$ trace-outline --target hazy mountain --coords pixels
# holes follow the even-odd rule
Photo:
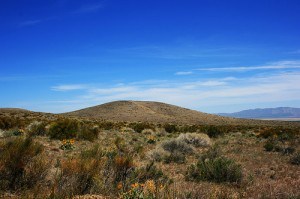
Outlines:
[[[282,107],[278,107],[280,108],[272,108],[254,109],[244,110],[239,112],[231,113],[221,113],[217,115],[232,117],[241,118],[256,118],[260,119],[265,118],[271,118],[269,119],[276,118],[300,118],[300,108]]]

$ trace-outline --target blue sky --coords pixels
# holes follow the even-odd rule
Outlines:
[[[53,0],[49,1],[31,0],[11,0],[1,2],[0,11],[0,86],[1,93],[0,107],[17,107],[55,113],[74,110],[116,100],[149,100],[165,102],[210,113],[225,112],[232,112],[251,108],[288,106],[300,108],[300,3],[296,0],[242,0],[142,0],[90,0],[86,1],[72,0]]]

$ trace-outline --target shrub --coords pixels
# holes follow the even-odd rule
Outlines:
[[[185,154],[192,154],[193,152],[193,148],[186,143],[187,142],[180,141],[176,139],[173,139],[166,141],[161,144],[161,147],[165,150],[171,153],[176,153],[174,152]]]
[[[193,148],[185,142],[180,140],[175,139],[171,139],[162,143],[160,147],[164,150],[170,153],[166,153],[161,157],[160,157],[165,163],[169,163],[173,162],[178,163],[184,163],[186,159],[186,157],[185,156],[193,153]],[[157,154],[155,155],[159,155],[161,154]]]
[[[163,174],[162,170],[158,169],[155,165],[153,161],[149,163],[144,167],[139,168],[134,171],[131,177],[131,182],[135,182],[142,183],[146,182],[146,181],[151,179],[155,181],[155,182],[159,182],[165,184],[169,181],[169,178]]]
[[[148,154],[148,155],[151,160],[159,162],[163,160],[163,158],[170,155],[170,154],[171,153],[167,152],[159,146],[158,146],[153,150],[151,150]]]
[[[190,144],[196,147],[207,147],[211,145],[211,141],[209,137],[205,134],[199,133],[186,133],[184,134],[180,134],[178,138],[176,139],[180,142],[184,142],[188,144]]]
[[[168,163],[167,164],[174,162],[175,163],[182,164],[186,162],[186,156],[184,154],[177,152],[173,152],[175,153],[170,153],[170,154],[163,157],[163,158],[164,163]]]
[[[296,165],[300,165],[300,152],[295,153],[292,157],[291,156],[290,163]]]
[[[36,121],[32,123],[27,127],[29,136],[42,136],[46,134],[46,123],[44,122],[38,122]]]
[[[55,187],[53,189],[52,198],[69,198],[76,195],[83,195],[89,193],[94,189],[98,189],[98,185],[96,179],[99,179],[98,175],[100,175],[101,166],[103,165],[100,160],[92,159],[78,158],[80,159],[70,159],[62,162],[61,166],[61,170],[56,179]]]
[[[282,151],[282,154],[285,155],[289,155],[294,153],[295,152],[295,148],[290,146],[286,147],[284,147]]]
[[[150,124],[146,123],[134,123],[136,124],[132,124],[132,127],[135,132],[140,133],[144,130],[147,129],[153,129],[153,128]]]
[[[83,140],[93,141],[97,139],[99,134],[99,129],[97,127],[86,124],[81,124],[78,131],[77,138]]]
[[[49,135],[51,139],[61,139],[59,140],[67,139],[71,139],[76,137],[79,127],[79,125],[77,121],[75,120],[65,119],[61,119],[63,120],[59,120],[51,124],[51,125],[48,131],[48,135]]]
[[[209,137],[214,138],[215,138],[224,134],[224,133],[221,129],[221,127],[214,126],[210,126],[206,129],[206,133],[207,133]]]
[[[218,183],[225,182],[236,183],[240,183],[242,179],[242,171],[241,166],[237,164],[232,160],[222,156],[216,155],[215,152],[208,152],[208,154],[206,154],[199,159],[197,163],[188,167],[187,174],[186,173],[187,179],[197,181],[209,181]],[[206,158],[208,157],[213,157],[211,158]]]
[[[103,183],[105,178],[104,174],[105,167],[107,160],[105,157],[105,152],[101,149],[99,145],[95,145],[89,149],[82,151],[80,155],[75,158],[70,158],[64,161],[62,161],[57,172],[54,185],[52,189],[53,190],[50,198],[71,198],[75,195],[81,195],[89,193],[98,193],[104,190],[105,188]]]
[[[4,137],[19,136],[23,136],[24,134],[24,130],[16,128],[13,129],[12,129],[5,131],[4,136]]]
[[[144,129],[142,132],[142,134],[149,135],[153,135],[156,133],[151,129]]]
[[[100,129],[109,130],[114,129],[114,123],[112,122],[102,122],[98,124],[98,125]]]
[[[265,145],[264,146],[265,150],[269,152],[273,151],[275,149],[275,145],[274,142],[270,141],[267,141]]]
[[[177,131],[177,129],[175,125],[173,124],[165,124],[164,127],[165,131],[169,133],[173,133]]]
[[[17,190],[21,188],[27,189],[32,188],[37,184],[41,182],[47,173],[48,167],[48,162],[41,155],[43,149],[42,145],[34,142],[29,138],[15,138],[9,140],[1,146],[0,155],[0,177],[1,181],[0,186],[1,190]]]

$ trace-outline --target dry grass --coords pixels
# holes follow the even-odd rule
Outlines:
[[[146,130],[137,133],[129,128],[129,123],[112,123],[103,121],[77,119],[81,123],[92,129],[97,126],[97,137],[91,140],[76,140],[72,150],[61,150],[62,141],[54,140],[46,136],[49,124],[58,120],[61,116],[49,115],[19,111],[15,114],[11,112],[4,116],[11,118],[11,125],[19,130],[18,126],[24,129],[24,135],[12,136],[5,138],[0,138],[0,154],[9,154],[6,147],[8,142],[20,139],[25,139],[26,135],[35,132],[27,132],[27,127],[35,121],[45,122],[46,135],[38,133],[32,138],[34,143],[42,146],[43,152],[36,156],[32,156],[31,149],[23,156],[25,172],[22,178],[34,183],[29,186],[15,187],[2,187],[0,191],[0,197],[9,198],[48,198],[53,192],[57,194],[60,187],[66,194],[61,197],[88,198],[117,198],[124,192],[129,191],[132,183],[143,183],[150,179],[159,184],[165,178],[171,183],[160,191],[156,198],[295,198],[300,197],[300,174],[299,165],[291,163],[291,157],[299,155],[300,147],[299,129],[297,125],[290,126],[293,136],[288,138],[283,135],[284,128],[243,126],[226,126],[219,127],[226,134],[213,138],[209,138],[205,135],[198,133],[182,133],[187,131],[204,132],[210,126],[191,126],[175,125],[176,132],[167,133],[163,125],[151,124],[151,130]],[[238,184],[222,182],[218,183],[204,181],[192,182],[185,179],[188,166],[196,163],[201,156],[208,151],[212,143],[219,145],[222,156],[233,160],[242,167],[243,180]],[[151,158],[147,155],[156,150],[161,150],[168,155],[175,150],[173,144],[168,152],[160,147],[171,140],[184,143],[193,148],[193,153],[185,153],[185,164],[179,164],[172,162],[167,164],[163,161],[154,163],[154,167],[148,167]],[[268,140],[274,137],[281,147],[293,146],[295,150],[294,154],[287,154],[274,150],[270,152],[265,151],[264,146]],[[3,155],[1,155],[0,176],[8,172],[3,170],[4,160]],[[45,162],[47,163],[46,175],[40,170]],[[148,143],[149,135],[154,137],[156,143]],[[89,155],[85,154],[86,158],[82,157],[82,151],[89,150]],[[103,176],[110,176],[105,182]],[[146,103],[141,103],[146,107],[151,107]],[[119,182],[121,182],[122,188],[118,189]],[[57,180],[60,173],[61,181]],[[9,129],[3,129],[6,133]],[[14,168],[14,164],[8,168]],[[29,159],[24,157],[33,157]],[[89,128],[86,132],[90,132]],[[68,187],[72,187],[71,191]]]

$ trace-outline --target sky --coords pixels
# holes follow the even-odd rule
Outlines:
[[[145,0],[45,0],[10,0],[1,2],[0,11],[0,107],[16,107],[37,111],[57,113],[75,110],[117,100],[142,100],[163,102],[209,113],[231,112],[255,108],[288,107],[300,107],[300,2],[296,0]]]

